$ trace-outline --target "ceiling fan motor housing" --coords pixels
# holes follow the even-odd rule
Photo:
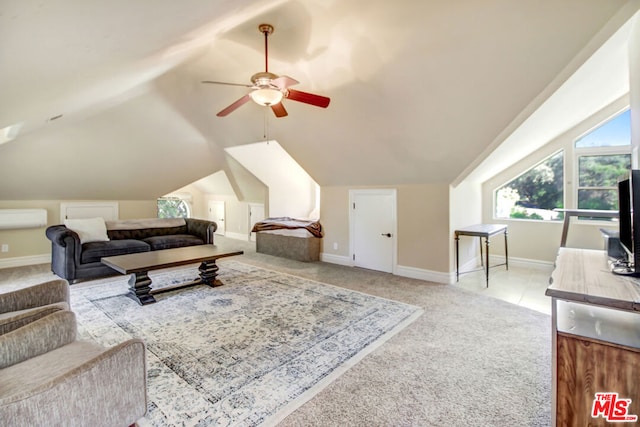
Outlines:
[[[278,76],[272,73],[268,72],[258,72],[251,77],[251,80],[254,85],[261,88],[268,87],[272,87],[271,83],[270,85],[271,80],[278,78]]]

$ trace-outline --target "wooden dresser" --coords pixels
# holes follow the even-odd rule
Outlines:
[[[611,425],[610,421],[615,420],[617,426],[625,416],[629,421],[640,414],[640,279],[615,275],[610,272],[605,251],[561,248],[556,263],[546,295],[552,297],[553,393],[552,411],[553,425],[562,426],[588,426]],[[597,417],[592,418],[596,393],[601,393],[595,407]],[[632,423],[621,425],[640,425],[639,421]]]

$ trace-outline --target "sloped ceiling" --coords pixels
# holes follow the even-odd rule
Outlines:
[[[16,138],[0,145],[0,199],[135,199],[156,197],[225,168],[225,147],[275,138],[321,186],[452,182],[502,135],[545,99],[539,95],[551,92],[614,32],[610,20],[625,21],[638,7],[638,1],[565,0],[419,1],[338,1],[162,0],[72,1],[3,0],[0,7],[0,127]],[[278,120],[266,109],[250,103],[223,119],[214,114],[245,94],[245,88],[200,84],[201,79],[248,83],[250,76],[264,68],[263,39],[256,26],[265,21],[276,27],[269,41],[270,71],[300,80],[297,89],[329,96],[333,100],[327,110],[285,100],[289,116]]]

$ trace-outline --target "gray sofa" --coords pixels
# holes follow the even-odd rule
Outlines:
[[[51,268],[54,273],[72,283],[81,279],[90,279],[120,274],[102,263],[100,258],[111,256],[214,243],[214,233],[218,225],[212,221],[188,218],[155,219],[107,221],[103,224],[106,229],[105,238],[97,241],[83,241],[79,235],[83,234],[63,225],[54,225],[47,228],[46,236],[52,243]]]
[[[108,349],[90,341],[76,340],[77,325],[74,313],[69,310],[69,286],[66,281],[59,279],[0,295],[0,393],[0,424],[16,426],[122,426],[131,425],[144,415],[147,409],[145,343],[138,339],[130,339]]]

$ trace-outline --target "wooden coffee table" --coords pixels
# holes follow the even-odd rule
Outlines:
[[[240,255],[244,252],[225,245],[200,245],[180,248],[161,250],[101,258],[102,263],[123,274],[131,274],[130,282],[130,296],[142,305],[155,303],[154,294],[201,284],[206,284],[212,287],[224,285],[216,278],[219,267],[215,264],[218,258]],[[170,286],[159,289],[152,290],[151,286],[152,282],[148,275],[148,271],[190,264],[200,262],[200,278],[193,281]]]

